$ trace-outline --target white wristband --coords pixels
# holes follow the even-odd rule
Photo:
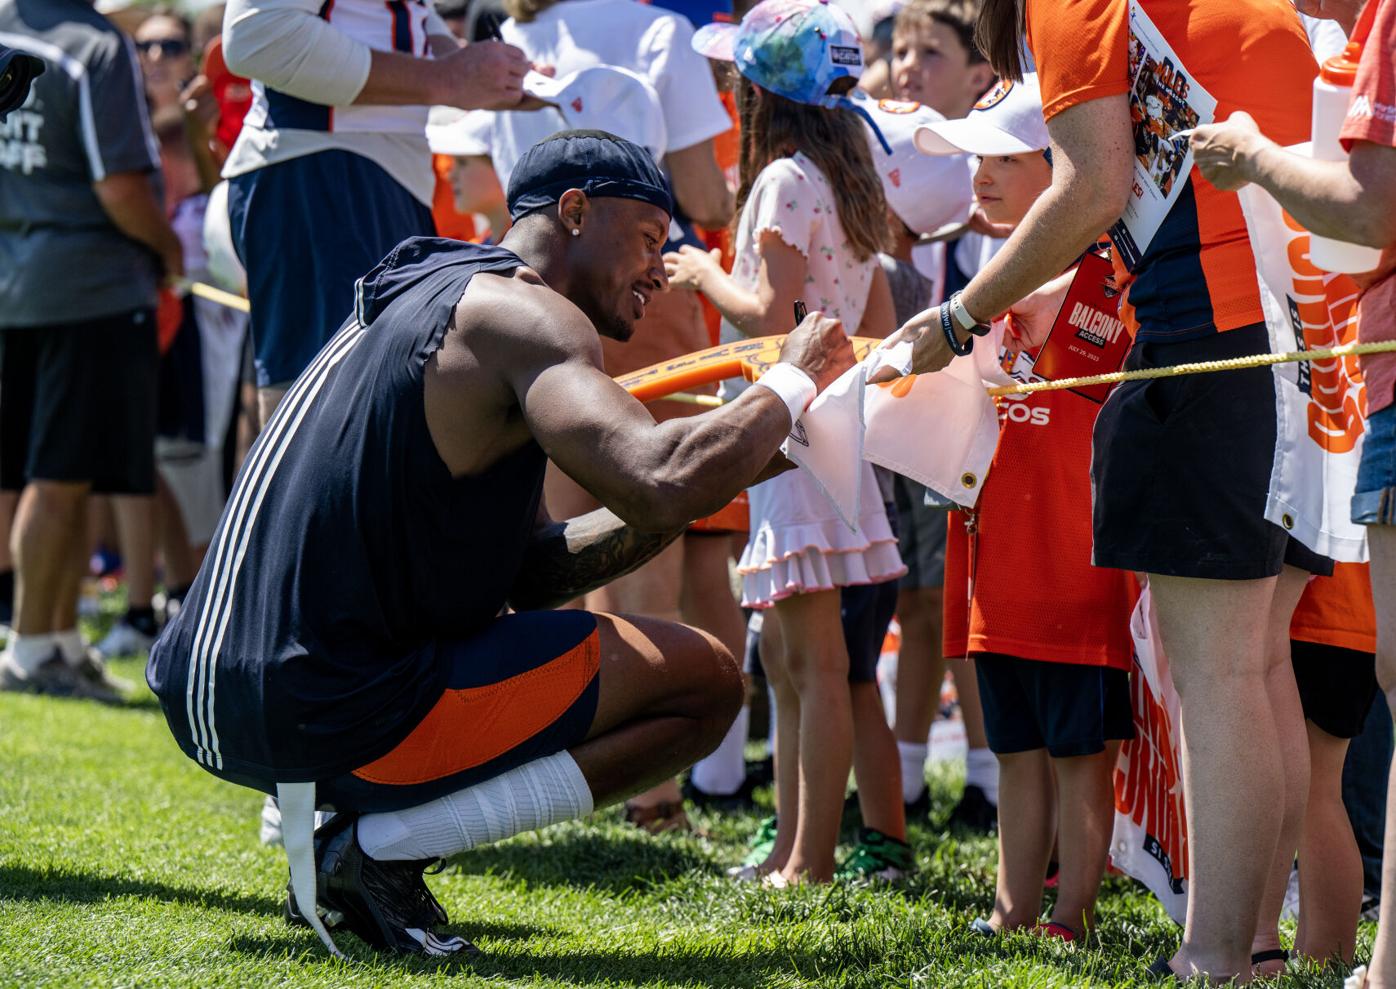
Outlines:
[[[786,404],[793,425],[806,410],[818,393],[817,387],[811,378],[802,370],[789,362],[780,362],[770,367],[754,384],[763,386],[774,392]]]
[[[968,311],[957,292],[949,300],[951,313],[961,328],[972,333],[979,324]]]

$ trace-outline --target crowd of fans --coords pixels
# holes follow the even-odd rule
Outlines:
[[[661,163],[677,204],[664,257],[669,289],[651,300],[635,341],[602,340],[606,372],[615,376],[717,343],[785,333],[799,303],[841,319],[850,336],[915,339],[913,371],[933,372],[995,324],[992,363],[1028,382],[1067,289],[1087,271],[1105,271],[1142,153],[1163,161],[1167,218],[1127,266],[1114,258],[1133,342],[1126,368],[1161,367],[1270,349],[1235,187],[1259,183],[1310,231],[1383,248],[1381,267],[1361,278],[1360,338],[1391,339],[1396,257],[1396,2],[1383,0],[1288,3],[1219,0],[1143,5],[1218,101],[1214,123],[1191,134],[1198,171],[1179,175],[1184,149],[1170,134],[1197,120],[1177,85],[1145,97],[1123,2],[908,0],[852,17],[834,4],[705,0],[447,0],[383,5],[396,37],[390,51],[351,43],[354,30],[301,0],[236,0],[198,12],[69,0],[0,1],[0,42],[48,63],[25,104],[0,119],[0,520],[0,612],[9,628],[0,688],[119,703],[132,688],[106,672],[105,659],[147,651],[192,584],[235,474],[262,424],[354,306],[355,282],[404,238],[427,234],[494,244],[507,232],[509,173],[529,146],[569,126],[604,128],[648,147]],[[1298,909],[1297,955],[1353,964],[1359,916],[1377,917],[1386,785],[1396,690],[1392,355],[1366,358],[1368,431],[1353,519],[1368,526],[1372,564],[1332,563],[1262,516],[1277,429],[1270,369],[1123,384],[1103,403],[1067,390],[1001,399],[998,453],[975,507],[965,511],[918,482],[863,463],[863,517],[845,526],[803,470],[767,479],[644,566],[574,605],[688,622],[747,658],[748,703],[716,750],[689,773],[627,802],[626,819],[655,834],[690,827],[683,806],[752,807],[751,789],[774,778],[777,815],[762,823],[733,879],[774,883],[905,878],[915,867],[906,821],[928,816],[927,762],[933,726],[951,696],[967,742],[964,795],[944,825],[999,835],[994,911],[974,927],[988,938],[1019,927],[1071,942],[1088,937],[1110,849],[1119,748],[1135,735],[1130,617],[1146,583],[1178,696],[1190,868],[1183,946],[1155,974],[1267,975],[1284,968],[1278,919]],[[1314,162],[1282,150],[1308,138],[1311,83],[1337,32],[1362,40],[1345,162]],[[625,111],[551,105],[530,79],[572,80],[597,66],[614,68]],[[89,645],[77,629],[86,587],[101,577],[125,586],[125,610],[102,641]],[[582,515],[599,502],[556,469],[545,493],[553,517]],[[1396,924],[1382,924],[1366,986],[1396,985]],[[835,860],[851,772],[862,826],[851,853]],[[247,297],[251,311],[189,291],[193,282]],[[733,49],[733,23],[763,30],[764,46]],[[1151,98],[1166,110],[1167,134],[1140,128]],[[1246,58],[1207,60],[1244,28]],[[773,763],[745,762],[751,737],[769,738]],[[701,413],[693,404],[653,403],[655,419]],[[268,797],[262,836],[278,840],[278,808]],[[883,654],[895,613],[896,663]],[[1058,889],[1044,921],[1044,886]]]

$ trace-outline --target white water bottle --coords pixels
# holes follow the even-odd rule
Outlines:
[[[1339,134],[1347,112],[1361,51],[1360,43],[1349,42],[1343,52],[1324,61],[1314,82],[1311,126],[1313,159],[1324,161],[1346,161],[1348,157],[1339,140]],[[1381,250],[1367,246],[1311,234],[1310,258],[1314,265],[1326,271],[1349,273],[1365,272],[1376,268],[1380,262]]]

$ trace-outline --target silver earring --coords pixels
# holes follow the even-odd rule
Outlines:
[[[580,228],[573,228],[571,231],[571,235],[574,237],[580,236]]]

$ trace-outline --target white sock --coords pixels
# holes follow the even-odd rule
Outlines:
[[[57,645],[53,633],[23,635],[15,634],[10,637],[6,650],[12,663],[27,675],[35,674],[41,664],[52,656]]]
[[[74,628],[54,633],[54,639],[65,660],[71,665],[76,665],[84,659],[86,654],[86,644],[77,628]]]
[[[403,861],[448,857],[487,843],[589,814],[593,808],[593,796],[579,767],[566,751],[525,764],[487,781],[404,811],[363,815],[358,824],[358,840],[364,852],[375,859]]]
[[[900,758],[903,796],[905,804],[914,803],[925,792],[925,764],[929,750],[929,745],[898,741],[897,746]]]
[[[996,757],[989,748],[970,748],[967,753],[966,762],[966,785],[978,786],[995,807],[998,803],[998,765]]]
[[[728,796],[736,793],[744,783],[746,773],[744,754],[744,748],[749,727],[749,709],[744,705],[716,750],[693,766],[690,777],[692,784],[705,793],[718,796]]]

